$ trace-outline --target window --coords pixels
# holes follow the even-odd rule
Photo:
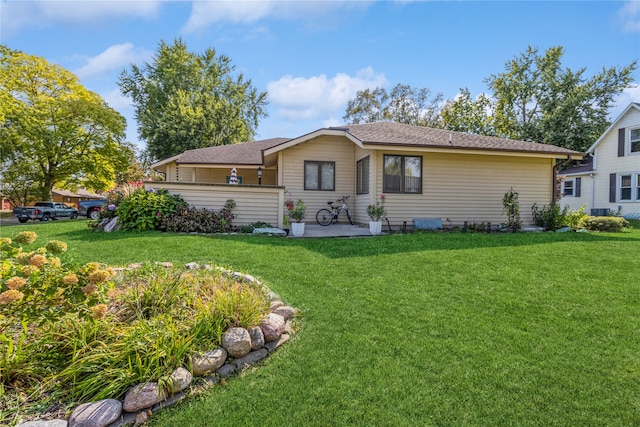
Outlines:
[[[640,128],[636,128],[638,129],[631,129],[629,135],[629,142],[630,150],[629,148],[630,153],[640,153]]]
[[[422,191],[422,157],[418,156],[384,155],[383,175],[383,191],[386,193],[409,193],[420,194]]]
[[[632,198],[632,187],[631,189],[632,175],[621,175],[620,178],[620,201],[630,201]]]
[[[640,201],[640,172],[629,175],[623,175],[619,177],[620,181],[619,200],[622,201]]]
[[[329,191],[334,191],[335,187],[335,162],[319,161],[304,161],[304,190]]]
[[[368,156],[358,161],[357,160],[357,165],[356,190],[356,194],[369,194],[369,156]]]
[[[565,180],[563,183],[563,191],[562,191],[564,196],[573,196],[574,194],[574,181],[572,180]]]

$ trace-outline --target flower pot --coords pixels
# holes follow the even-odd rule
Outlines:
[[[377,235],[381,234],[382,230],[382,221],[369,221],[369,229],[371,234],[373,235]]]
[[[299,237],[303,236],[304,233],[305,223],[301,222],[300,223],[294,222],[292,223],[291,224],[291,231],[293,236],[295,237]]]

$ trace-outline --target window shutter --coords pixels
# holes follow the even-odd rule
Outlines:
[[[625,154],[625,128],[620,128],[618,131],[618,157],[623,157]]]
[[[616,189],[617,177],[615,173],[611,173],[613,174],[610,174],[610,179],[609,198],[609,202],[611,203],[615,203],[616,201]]]
[[[581,197],[581,177],[577,177],[575,180],[574,196],[577,197]]]

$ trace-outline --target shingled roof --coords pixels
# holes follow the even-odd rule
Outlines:
[[[438,129],[387,122],[348,125],[328,129],[335,130],[344,130],[364,144],[396,145],[422,147],[433,147],[457,149],[490,150],[541,153],[550,154],[571,154],[578,155],[582,153],[552,145],[471,134]]]
[[[245,165],[259,165],[263,164],[262,151],[280,144],[289,140],[289,138],[273,138],[264,140],[245,143],[220,146],[216,146],[190,150],[186,151],[177,157],[176,163],[181,164],[222,164]]]

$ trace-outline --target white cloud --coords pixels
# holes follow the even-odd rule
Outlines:
[[[101,96],[108,105],[115,110],[120,112],[121,114],[125,114],[133,111],[132,101],[129,98],[122,95],[119,89],[114,89],[106,93],[101,94]]]
[[[627,0],[622,7],[618,12],[618,17],[622,25],[623,31],[628,32],[640,32],[640,2],[637,0]]]
[[[268,17],[287,20],[306,20],[312,22],[318,20],[318,15],[330,13],[342,9],[350,9],[367,7],[371,2],[370,0],[344,1],[336,1],[299,0],[293,1],[271,0],[258,1],[252,0],[236,0],[232,1],[194,1],[190,18],[181,31],[187,33],[195,32],[203,29],[214,23],[227,22],[246,24],[255,22]]]
[[[613,121],[619,116],[630,103],[635,102],[640,103],[640,83],[634,83],[631,87],[625,88],[621,94],[614,100],[614,105],[609,111],[609,120]]]
[[[139,48],[135,48],[132,43],[125,43],[111,46],[97,56],[86,59],[86,64],[73,72],[81,79],[88,78],[125,67],[132,63],[146,60],[151,58],[153,53],[149,51]]]
[[[69,25],[89,25],[95,22],[102,22],[117,17],[130,18],[134,17],[151,18],[157,15],[163,1],[155,0],[143,0],[131,1],[121,0],[69,1],[33,0],[17,1],[1,0],[2,15],[1,20],[3,36],[10,36],[27,27],[46,27],[61,23]]]
[[[354,77],[341,73],[329,78],[325,75],[314,76],[306,78],[286,75],[276,81],[269,82],[267,86],[270,104],[276,108],[276,115],[291,120],[321,119],[330,120],[338,119],[324,119],[338,114],[342,115],[348,101],[354,97],[359,90],[387,85],[387,80],[384,74],[378,74],[370,67],[359,71]]]

